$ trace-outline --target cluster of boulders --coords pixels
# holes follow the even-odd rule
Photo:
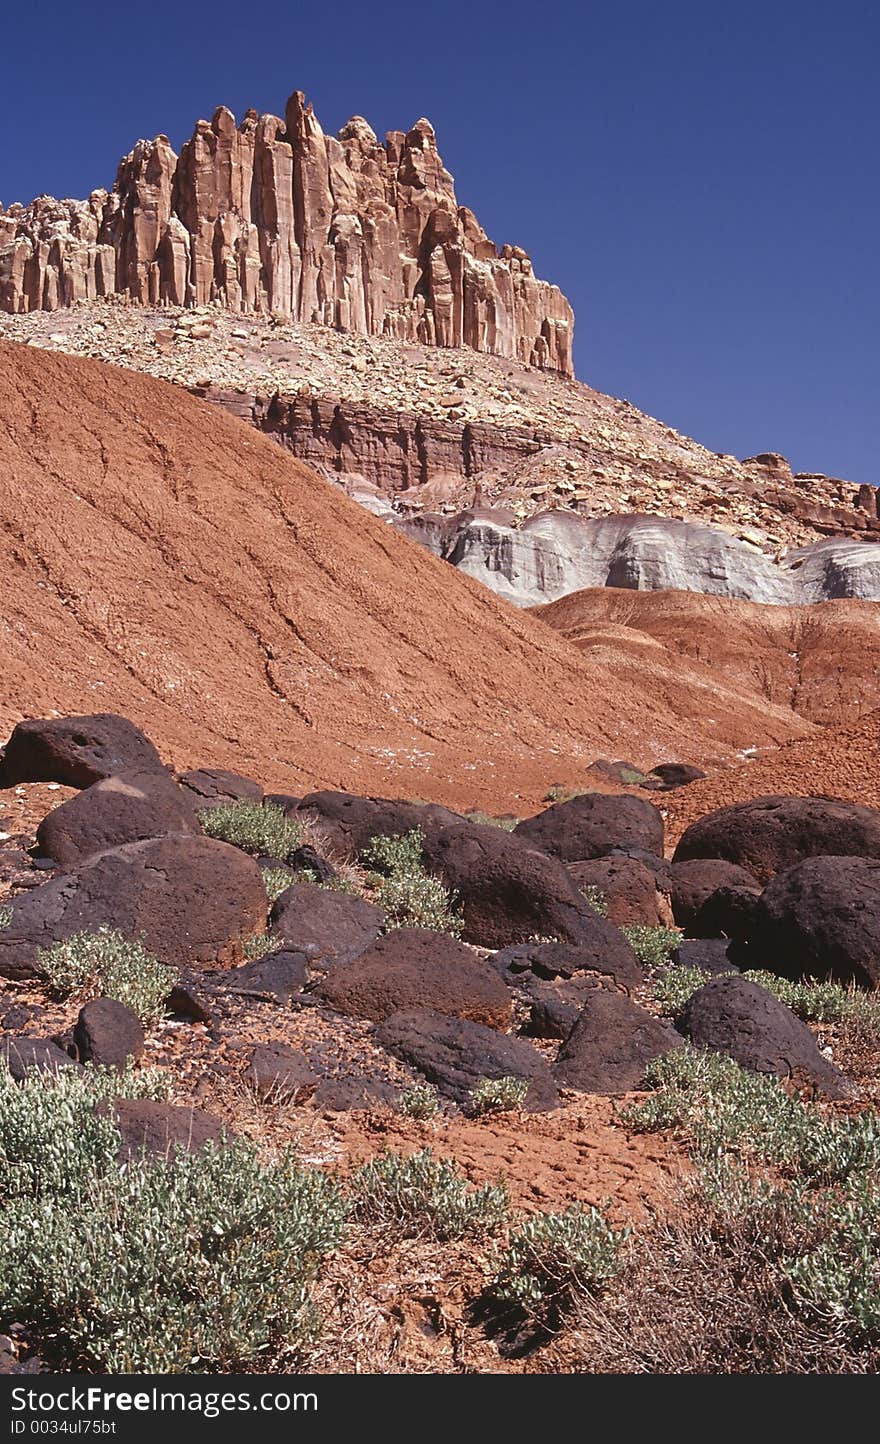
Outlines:
[[[676,915],[691,936],[701,938],[727,937],[736,960],[791,978],[815,977],[872,988],[880,987],[880,903],[876,886],[880,880],[880,809],[823,797],[765,797],[724,808],[695,822],[683,833],[670,866]]]
[[[47,780],[79,789],[41,822],[33,855],[46,879],[13,895],[0,934],[0,978],[40,981],[39,951],[84,929],[115,928],[178,969],[166,1006],[181,1019],[210,1024],[217,997],[254,998],[372,1024],[375,1046],[463,1108],[480,1080],[513,1076],[527,1081],[526,1109],[555,1108],[563,1091],[616,1094],[641,1086],[648,1063],[687,1041],[730,1054],[746,1067],[804,1080],[834,1096],[846,1089],[808,1028],[772,995],[738,973],[745,965],[796,977],[806,974],[875,987],[880,983],[880,810],[819,798],[766,798],[722,810],[690,826],[667,861],[662,813],[646,798],[590,792],[556,804],[508,831],[435,806],[321,791],[300,798],[272,797],[290,817],[311,820],[331,856],[357,859],[375,838],[419,832],[422,867],[446,886],[460,915],[461,937],[415,927],[392,928],[376,901],[340,888],[333,864],[309,848],[308,881],[296,876],[270,907],[259,863],[269,862],[204,834],[199,817],[218,802],[265,799],[261,784],[213,768],[172,775],[142,732],[124,718],[108,715],[25,721],[15,728],[0,762],[0,788]],[[0,1049],[15,1074],[101,1062],[117,1066],[144,1053],[144,1029],[124,1004],[102,997],[83,1007],[68,1045],[27,1034],[27,1008],[5,1016]],[[253,1050],[247,1074],[258,1094],[332,1106],[358,1106],[393,1096],[385,1084],[363,1076],[347,1087],[321,1076],[298,1050],[268,1042]],[[708,978],[673,1024],[650,1010],[646,974],[623,927],[659,928],[674,922],[684,935],[672,960],[701,968]],[[153,1105],[129,1103],[128,1147],[134,1130],[154,1138],[183,1127],[171,1113],[163,1124]],[[276,946],[246,962],[243,940],[268,932]]]

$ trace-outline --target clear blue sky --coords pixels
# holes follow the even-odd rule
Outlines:
[[[361,112],[380,135],[428,115],[462,202],[472,205],[493,238],[526,246],[538,271],[564,288],[577,312],[576,363],[580,378],[634,403],[715,449],[743,456],[770,449],[784,452],[797,470],[819,470],[860,481],[879,482],[878,407],[880,315],[880,98],[880,8],[875,0],[737,0],[645,0],[524,4],[365,3],[242,5],[241,0],[113,6],[48,0],[4,14],[0,82],[7,122],[0,160],[0,200],[29,200],[39,192],[80,196],[113,178],[118,157],[139,137],[165,130],[177,147],[218,103],[279,112],[294,87],[307,91],[327,132]]]

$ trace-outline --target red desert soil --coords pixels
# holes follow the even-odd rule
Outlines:
[[[370,1133],[364,1131],[365,1114],[329,1115],[331,1128],[348,1162],[355,1164],[386,1150],[406,1155],[429,1146],[437,1156],[453,1159],[474,1184],[494,1183],[503,1177],[517,1209],[550,1211],[570,1206],[574,1201],[605,1208],[615,1225],[643,1218],[668,1189],[671,1182],[688,1171],[685,1155],[666,1136],[630,1133],[613,1116],[621,1101],[595,1095],[581,1098],[558,1113],[474,1122],[457,1118],[438,1126],[415,1122],[390,1113],[369,1116]]]
[[[320,785],[508,809],[515,798],[534,808],[552,780],[575,781],[596,755],[627,756],[648,767],[661,760],[721,761],[742,745],[770,745],[811,729],[788,709],[753,700],[681,711],[681,664],[619,656],[616,645],[586,658],[544,623],[511,607],[380,522],[251,428],[163,382],[88,360],[0,343],[0,626],[3,635],[0,726],[6,733],[21,716],[114,709],[140,723],[175,766],[226,765],[292,793]]]
[[[663,797],[664,811],[667,815],[667,840],[674,843],[691,822],[711,811],[737,802],[768,795],[825,795],[880,808],[880,773],[877,768],[880,755],[880,712],[878,708],[850,727],[823,731],[809,739],[790,743],[777,751],[685,787]]]
[[[869,601],[837,600],[814,605],[777,606],[681,591],[643,592],[613,588],[597,588],[575,592],[555,602],[530,610],[595,661],[612,641],[617,654],[641,669],[647,659],[680,671],[682,707],[691,715],[694,703],[705,705],[706,689],[716,688],[719,700],[730,706],[736,692],[747,695],[751,702],[788,709],[809,722],[837,726],[855,721],[880,704],[880,606]]]

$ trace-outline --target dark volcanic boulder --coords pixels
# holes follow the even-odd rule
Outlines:
[[[761,883],[809,857],[834,855],[880,858],[880,809],[823,797],[779,797],[763,797],[721,809],[693,822],[682,835],[674,854],[674,863],[693,858],[721,858],[749,869]]]
[[[98,1105],[110,1115],[121,1133],[120,1162],[131,1160],[140,1154],[169,1155],[176,1151],[197,1152],[209,1144],[221,1143],[231,1138],[232,1134],[220,1120],[200,1109],[143,1099],[118,1099],[111,1105]]]
[[[491,949],[537,937],[589,943],[595,936],[596,917],[561,863],[534,849],[510,833],[496,827],[465,823],[452,826],[429,826],[424,831],[423,858],[425,866],[456,894],[464,919],[464,940]]]
[[[341,1077],[327,1076],[320,1079],[312,1100],[316,1109],[337,1112],[364,1110],[389,1109],[397,1102],[401,1090],[382,1079],[363,1074]]]
[[[687,932],[697,938],[725,938],[739,942],[747,940],[752,933],[761,891],[758,886],[732,886],[719,887],[703,901],[692,919]]]
[[[74,1028],[73,1037],[80,1061],[106,1065],[123,1069],[129,1060],[137,1061],[143,1055],[145,1044],[144,1028],[132,1009],[115,999],[100,997],[87,1003],[81,1010]]]
[[[264,793],[263,786],[251,779],[223,769],[204,768],[190,770],[179,775],[179,784],[190,799],[194,807],[199,810],[239,800],[262,801]]]
[[[80,1065],[52,1040],[3,1034],[0,1038],[0,1062],[5,1064],[16,1083],[22,1081],[27,1073],[33,1071],[53,1073],[70,1068],[79,1069]]]
[[[489,961],[510,987],[529,974],[544,980],[567,978],[586,972],[608,976],[623,988],[635,987],[643,981],[644,975],[633,950],[627,939],[616,927],[597,917],[591,938],[577,945],[539,942],[512,945],[497,951]]]
[[[555,982],[542,981],[531,975],[526,975],[521,981],[521,986],[530,1002],[530,1013],[527,1032],[534,1037],[566,1039],[571,1032],[581,1014],[589,991],[601,985],[593,975],[577,976],[567,980]]]
[[[672,862],[670,869],[670,895],[675,922],[678,927],[687,930],[704,901],[721,887],[734,886],[757,888],[758,884],[753,874],[739,865],[717,858],[697,858]]]
[[[252,1050],[245,1076],[246,1081],[262,1099],[278,1102],[303,1102],[314,1093],[319,1080],[301,1051],[279,1042],[256,1045]]]
[[[659,786],[659,790],[668,791],[687,785],[692,782],[707,777],[705,771],[691,764],[673,763],[659,765],[651,770],[645,782],[639,785],[649,786],[653,779]]]
[[[241,938],[263,929],[268,905],[260,871],[254,860],[232,846],[209,838],[174,835],[112,849],[13,900],[11,922],[0,931],[0,976],[19,978],[35,975],[37,950],[81,931],[108,926],[133,939],[139,938],[166,963],[232,963],[241,957]]]
[[[133,723],[114,713],[50,719],[27,719],[17,724],[5,748],[0,766],[0,787],[8,787],[21,782],[53,781],[76,788],[84,788],[102,779],[124,771],[164,771],[161,758],[153,745]]]
[[[211,981],[236,992],[271,995],[279,1004],[283,1004],[300,995],[308,982],[308,969],[309,957],[302,951],[283,948],[241,966],[211,976]]]
[[[788,1007],[759,985],[735,974],[712,979],[690,997],[676,1022],[677,1029],[697,1047],[727,1054],[744,1068],[818,1085],[831,1097],[842,1097],[847,1090],[844,1078],[823,1056],[811,1031]]]
[[[682,1045],[681,1039],[672,1027],[618,993],[598,988],[587,994],[580,1016],[560,1049],[553,1073],[560,1086],[587,1093],[616,1094],[632,1091],[642,1086],[647,1065],[654,1059]]]
[[[579,889],[595,888],[603,895],[606,906],[605,915],[609,922],[619,927],[632,924],[659,925],[661,921],[661,908],[654,874],[639,861],[633,858],[616,855],[566,865],[567,870]]]
[[[41,852],[65,868],[74,868],[87,858],[105,850],[128,843],[175,833],[200,834],[200,829],[192,803],[167,772],[122,772],[91,785],[50,812],[39,825],[36,838]]]
[[[414,1010],[391,1015],[376,1031],[376,1043],[422,1073],[444,1095],[464,1107],[468,1106],[471,1092],[482,1079],[495,1079],[512,1076],[529,1080],[530,1086],[523,1106],[529,1111],[546,1111],[557,1106],[558,1094],[549,1069],[541,1054],[524,1040],[508,1037],[482,1025],[425,1010]]]
[[[683,939],[671,956],[671,965],[699,969],[708,975],[717,975],[740,971],[737,965],[730,958],[730,939]]]
[[[667,894],[671,891],[671,862],[662,857],[654,855],[642,848],[627,845],[610,849],[602,856],[609,857],[628,857],[641,862],[654,877],[658,890]],[[569,868],[576,865],[569,864]]]
[[[815,857],[783,872],[768,884],[760,899],[749,940],[749,964],[795,979],[808,975],[880,988],[880,860],[850,857]]]
[[[377,939],[367,951],[347,966],[333,969],[319,990],[319,997],[346,1015],[379,1021],[398,1011],[426,1009],[504,1030],[512,1023],[512,998],[495,969],[447,934],[417,929],[397,929]]]
[[[295,883],[282,893],[273,906],[270,917],[271,926],[284,940],[288,948],[307,951],[324,967],[349,963],[362,954],[375,940],[385,922],[383,911],[360,898],[307,883]]]
[[[302,845],[290,852],[284,865],[291,873],[306,873],[311,874],[311,880],[323,884],[331,883],[338,875],[336,869],[310,845]],[[292,875],[291,882],[296,881]]]
[[[438,804],[419,804],[398,800],[362,797],[348,793],[321,791],[304,796],[298,810],[315,816],[323,833],[331,847],[342,854],[357,857],[374,837],[406,834],[414,830],[423,830],[428,824],[442,824],[461,821],[460,816]]]
[[[194,1022],[213,1023],[217,1007],[229,993],[247,999],[273,1002],[283,1008],[295,1000],[304,1001],[303,994],[309,979],[308,966],[310,959],[302,952],[281,949],[237,967],[206,972],[183,971],[169,994],[167,1005],[170,1012]]]
[[[620,845],[632,845],[663,857],[664,825],[660,811],[647,800],[625,795],[586,793],[569,801],[555,804],[536,816],[523,820],[514,830],[514,836],[565,862],[576,862],[599,857]]]

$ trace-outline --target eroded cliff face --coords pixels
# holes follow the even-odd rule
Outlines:
[[[166,136],[139,142],[121,162],[112,191],[94,190],[85,202],[40,197],[28,206],[0,207],[0,309],[16,314],[61,308],[116,292],[142,304],[188,307],[217,302],[236,312],[273,314],[359,333],[445,347],[463,346],[571,376],[573,311],[558,288],[535,277],[528,254],[513,246],[497,249],[470,210],[457,204],[452,177],[442,163],[431,122],[421,118],[409,132],[390,132],[382,144],[364,119],[354,116],[335,137],[326,136],[302,92],[293,92],[284,118],[249,110],[239,126],[230,110],[220,107],[210,123],[201,119],[178,157]]]

